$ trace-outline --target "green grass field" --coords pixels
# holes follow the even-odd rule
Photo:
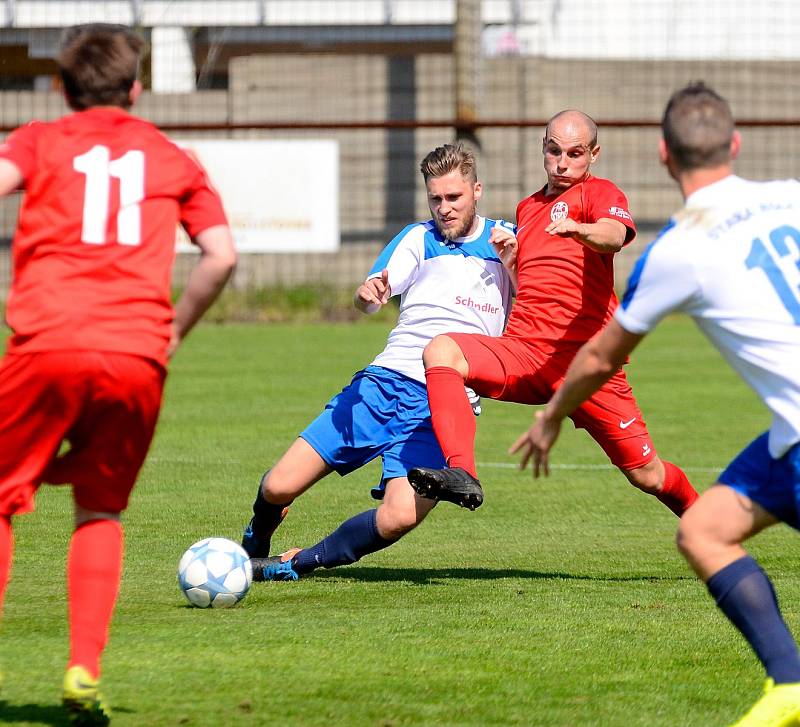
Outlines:
[[[126,518],[127,546],[124,580],[104,664],[103,683],[118,725],[477,726],[707,727],[731,723],[758,696],[764,675],[748,646],[722,617],[673,547],[676,520],[661,504],[631,488],[587,435],[568,426],[552,457],[556,467],[550,479],[536,481],[515,469],[506,449],[531,420],[531,408],[486,401],[479,423],[478,462],[488,500],[474,514],[443,502],[422,527],[395,546],[348,568],[318,573],[296,583],[255,584],[243,603],[231,610],[190,609],[176,585],[176,564],[186,546],[214,534],[238,540],[260,475],[332,395],[383,346],[388,326],[368,322],[348,325],[204,326],[194,332],[174,361],[159,429]],[[661,456],[683,465],[699,489],[705,489],[719,468],[768,423],[766,412],[685,319],[669,319],[636,352],[628,372]],[[39,496],[37,513],[15,520],[17,550],[0,640],[0,663],[6,675],[0,723],[64,725],[58,704],[67,648],[64,561],[71,520],[69,492],[47,487]],[[377,462],[343,480],[334,475],[298,501],[273,542],[277,549],[313,544],[345,518],[372,506],[368,488],[380,477]],[[790,627],[798,631],[798,537],[783,526],[754,539],[751,549],[774,578]]]

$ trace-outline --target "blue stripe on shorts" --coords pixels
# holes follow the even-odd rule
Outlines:
[[[406,476],[409,469],[415,466],[443,468],[446,464],[432,428],[425,385],[390,369],[376,366],[370,366],[355,374],[350,384],[331,400],[320,415],[300,434],[336,472],[343,476],[361,467],[380,455],[383,461],[381,488],[387,479]]]
[[[768,449],[768,433],[764,433],[751,442],[731,463],[719,477],[720,482],[729,486],[757,503],[774,516],[796,529],[800,528],[800,443],[796,444],[779,459],[772,458]]]

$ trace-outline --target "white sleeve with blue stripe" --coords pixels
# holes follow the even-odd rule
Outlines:
[[[647,334],[667,313],[685,309],[698,294],[700,290],[693,266],[689,241],[678,238],[674,223],[670,222],[647,248],[636,263],[630,276],[627,289],[620,305],[615,312],[616,321],[628,332],[639,335]]]
[[[421,223],[414,223],[406,227],[394,238],[387,245],[375,261],[366,279],[379,277],[384,269],[388,269],[388,277],[392,296],[399,295],[405,292],[414,281],[419,270],[424,251],[424,234],[427,228]]]

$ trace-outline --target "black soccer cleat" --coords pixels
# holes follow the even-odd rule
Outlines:
[[[480,482],[465,470],[461,468],[434,469],[418,467],[411,469],[408,473],[408,478],[412,487],[420,496],[431,499],[448,501],[465,508],[474,510],[482,504],[484,498]]]
[[[253,581],[259,582],[268,581],[295,581],[299,579],[300,575],[294,568],[292,557],[301,551],[299,548],[294,548],[279,555],[261,558],[251,558]]]

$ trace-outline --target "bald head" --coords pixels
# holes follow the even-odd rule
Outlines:
[[[548,120],[545,132],[545,143],[554,134],[558,136],[567,135],[584,139],[587,149],[593,149],[597,144],[598,127],[595,121],[589,116],[583,112],[575,109],[567,109],[559,112]]]
[[[571,109],[559,112],[548,121],[543,142],[544,167],[548,177],[547,194],[559,194],[570,187],[582,182],[589,176],[591,166],[599,156],[600,148],[597,144],[597,126],[593,119],[581,111]]]

